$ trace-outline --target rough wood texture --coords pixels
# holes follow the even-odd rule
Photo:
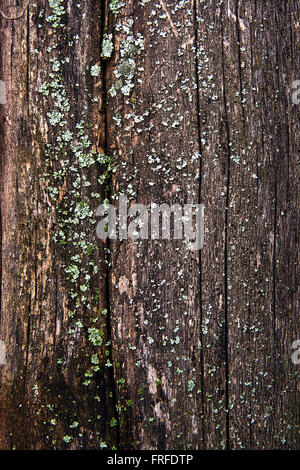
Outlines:
[[[6,364],[0,364],[0,448],[37,449],[85,448],[156,449],[299,449],[299,365],[292,364],[292,343],[299,338],[298,200],[299,180],[299,105],[292,104],[292,81],[299,79],[299,2],[262,0],[141,0],[72,2],[64,0],[41,0],[37,6],[32,3],[21,18],[13,22],[1,17],[1,78],[7,85],[7,103],[1,106],[1,299],[0,338],[6,346]],[[126,195],[130,203],[205,204],[205,230],[203,250],[190,251],[183,240],[97,240],[95,208],[106,198],[117,205],[119,194]],[[1,10],[10,14],[7,0]]]
[[[38,7],[31,6],[24,18],[15,22],[2,21],[1,38],[2,76],[7,86],[7,104],[1,107],[1,153],[2,183],[1,190],[2,258],[1,337],[6,344],[7,364],[1,367],[1,448],[76,448],[97,447],[116,432],[108,424],[114,416],[109,396],[112,387],[110,367],[105,367],[107,337],[105,316],[101,314],[106,305],[104,248],[96,245],[94,212],[100,201],[92,194],[99,192],[98,176],[102,173],[99,163],[93,161],[97,155],[98,133],[103,131],[99,77],[91,76],[91,66],[99,63],[101,9],[98,2],[92,1],[79,8],[72,2],[51,2],[41,1]],[[98,102],[91,101],[98,96]]]

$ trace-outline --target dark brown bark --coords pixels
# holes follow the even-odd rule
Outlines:
[[[99,202],[92,194],[100,191],[97,178],[101,173],[100,163],[89,165],[89,152],[103,149],[97,148],[98,134],[103,132],[102,115],[102,95],[98,77],[91,76],[91,66],[99,62],[101,11],[99,3],[94,0],[79,8],[74,3],[53,2],[67,7],[62,16],[45,1],[37,7],[31,6],[24,18],[15,22],[2,21],[1,35],[2,77],[6,83],[8,92],[6,105],[2,107],[2,177],[1,200],[2,236],[2,276],[1,339],[6,343],[7,363],[1,369],[1,448],[95,448],[112,437],[114,442],[115,429],[108,424],[114,415],[110,395],[112,386],[110,369],[106,366],[107,336],[105,316],[100,313],[106,308],[104,251],[95,237],[94,212]],[[85,135],[91,141],[86,145]]]
[[[292,101],[291,83],[299,78],[299,1],[291,0],[282,2],[237,0],[135,1],[87,1],[79,7],[74,2],[42,0],[37,7],[31,4],[22,17],[14,22],[1,18],[1,78],[7,85],[7,103],[1,106],[1,310],[0,339],[6,347],[6,363],[0,366],[1,449],[119,448],[124,449],[299,449],[299,366],[292,363],[292,341],[299,339],[299,311],[297,247],[299,168],[298,162],[299,106]],[[133,203],[205,204],[205,229],[203,250],[189,251],[183,240],[97,240],[95,208],[107,197],[115,204],[122,193]]]

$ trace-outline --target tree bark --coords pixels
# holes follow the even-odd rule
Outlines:
[[[97,181],[103,165],[96,160],[97,155],[103,153],[99,136],[103,131],[102,92],[98,77],[91,76],[91,67],[99,62],[101,26],[101,4],[93,0],[79,7],[71,2],[53,2],[41,1],[38,6],[31,5],[22,19],[15,22],[2,21],[1,36],[2,75],[7,87],[7,104],[2,107],[2,177],[1,200],[2,238],[1,338],[6,346],[6,364],[1,366],[1,448],[95,448],[115,441],[116,429],[108,425],[115,415],[111,397],[113,383],[111,369],[105,365],[111,354],[105,316],[106,300],[104,250],[96,238],[94,212],[99,203],[97,193],[104,193]]]
[[[299,1],[225,0],[123,0],[90,0],[80,4],[65,0],[41,0],[38,5],[32,3],[18,20],[1,19],[0,79],[6,84],[6,104],[0,104],[1,190],[1,287],[0,350],[6,350],[0,361],[0,449],[295,449],[299,448],[299,365],[292,363],[292,343],[299,338],[298,200],[299,176],[299,106],[292,98],[292,83],[299,78]],[[183,240],[98,239],[96,208],[106,199],[117,206],[119,195],[126,196],[130,205],[138,204],[205,204],[204,249],[191,251]],[[6,0],[2,8],[6,16],[15,15]]]

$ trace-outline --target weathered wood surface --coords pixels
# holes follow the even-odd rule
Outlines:
[[[0,366],[1,449],[94,449],[102,447],[128,449],[299,449],[299,366],[292,363],[292,341],[300,339],[297,244],[299,172],[299,105],[292,103],[292,81],[299,79],[299,1],[289,0],[283,2],[239,0],[160,0],[88,1],[81,3],[59,0],[41,0],[36,6],[33,2],[18,21],[1,20],[1,77],[7,87],[7,103],[1,106],[1,307],[0,339],[6,346],[6,363]],[[183,240],[109,240],[106,244],[96,238],[96,208],[107,197],[114,204],[122,193],[131,203],[205,204],[205,230],[203,250],[188,251]],[[7,0],[1,8],[8,15],[12,11]]]

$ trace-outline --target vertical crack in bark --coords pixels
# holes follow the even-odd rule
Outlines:
[[[239,89],[240,101],[242,117],[242,125],[244,144],[247,149],[247,140],[246,125],[245,108],[243,100],[243,78],[242,71],[241,48],[241,32],[239,12],[240,10],[240,0],[236,0],[235,9],[235,16],[236,18],[235,23],[236,27],[237,49],[237,58],[239,81]],[[252,427],[252,397],[250,393],[249,402],[249,419],[248,423],[249,431],[249,443],[251,449],[252,447],[252,434],[253,436]],[[253,77],[253,58],[251,21],[250,23],[250,62],[251,76],[250,80],[252,81]],[[251,311],[250,303],[249,301],[248,312],[248,325],[250,325]],[[258,174],[258,156],[256,153],[256,174]],[[251,263],[251,257],[249,252],[249,272],[251,269],[250,267]],[[258,180],[256,180],[256,191],[258,195]],[[253,376],[252,378],[254,381],[255,379]],[[249,344],[250,342],[250,336],[249,338]],[[246,79],[245,82],[246,85]],[[249,276],[250,279],[250,273]]]
[[[3,143],[2,139],[3,133],[3,127],[1,122],[0,129],[1,138],[0,141],[0,151],[1,155],[0,160],[0,323],[1,325],[2,315],[2,278],[3,270],[2,272],[3,267],[2,260],[2,239],[3,233],[2,212],[2,203],[1,205],[2,197],[2,167]],[[2,116],[1,116],[0,120],[2,121]]]
[[[108,155],[108,132],[107,101],[107,74],[108,74],[106,61],[101,56],[101,49],[105,32],[107,31],[109,23],[109,13],[107,0],[101,2],[101,16],[100,39],[100,59],[102,75],[102,103],[103,123],[103,136],[100,137],[104,154]],[[110,361],[113,365],[113,348],[112,343],[111,320],[110,297],[110,291],[111,287],[110,282],[111,276],[110,267],[111,263],[110,246],[110,241],[107,237],[106,246],[107,250],[106,255],[107,268],[106,269],[106,280],[105,278],[106,288],[105,296],[106,300],[107,318],[106,322],[109,356]],[[114,370],[114,366],[109,368],[112,395],[113,409],[113,413],[117,423],[116,429],[117,439],[117,448],[119,448],[120,442],[120,427],[119,414],[117,411],[117,399],[116,384]],[[108,181],[108,187],[106,195],[107,199],[110,200],[111,193],[110,186],[110,181]]]
[[[3,159],[4,139],[4,117],[3,104],[0,104],[0,324],[1,326],[2,314],[2,277],[3,271],[2,257],[3,259],[2,250],[3,229],[2,210],[2,204],[3,186],[2,181],[3,183],[3,162],[2,157]],[[2,51],[0,48],[0,79],[3,80],[3,68],[2,55]],[[2,21],[0,18],[1,34],[0,39],[2,44]],[[1,334],[1,328],[0,331]]]
[[[250,52],[250,72],[251,74],[250,81],[254,87],[254,60],[253,40],[254,42],[253,33],[254,35],[253,29],[253,25],[251,21],[249,24],[249,30]],[[252,427],[253,413],[253,407],[252,396],[250,396],[249,401],[249,430],[250,448],[253,449],[253,431]],[[251,311],[250,303],[249,301],[248,312],[248,325],[250,325]],[[258,152],[256,152],[256,174],[258,174]],[[257,201],[259,196],[258,191],[258,182],[256,188],[256,195]],[[254,373],[255,372],[251,371],[251,379],[253,383],[254,377]],[[256,2],[255,2],[253,15],[256,7]],[[248,334],[249,340],[249,346],[250,344],[250,334]],[[252,12],[253,5],[250,11]],[[249,262],[250,264],[250,259]]]
[[[27,102],[27,106],[28,118],[30,115],[30,15],[28,11],[27,16],[27,36],[26,41],[27,45],[26,56],[26,90]]]
[[[274,189],[273,187],[274,195],[274,206],[273,229],[273,235],[274,233],[273,242],[272,270],[272,311],[273,333],[274,357],[278,357],[277,349],[276,344],[276,259],[277,227],[277,194],[278,190],[277,185],[277,179],[278,167],[277,163],[276,158],[273,157],[274,167]],[[273,375],[274,385],[274,389],[277,390],[277,365],[275,360],[274,363]],[[278,75],[278,56],[276,53],[277,71]],[[279,89],[279,80],[276,88]],[[281,138],[281,127],[280,129],[279,134]],[[278,80],[280,78],[277,76]]]
[[[27,321],[26,339],[26,343],[25,356],[23,394],[25,400],[26,394],[26,385],[28,366],[29,351],[30,347],[31,329],[31,323],[32,303],[34,300],[32,296],[32,286],[34,286],[34,295],[37,296],[37,265],[36,267],[37,255],[36,245],[37,241],[37,229],[35,226],[34,237],[31,241],[30,246],[30,253],[34,253],[33,260],[34,283],[32,282],[29,288],[29,301]],[[28,121],[30,118],[30,96],[29,92],[30,88],[30,16],[28,11],[26,21],[26,82],[25,86],[26,88],[27,110],[27,115]],[[28,132],[29,137],[30,135],[30,125],[28,125],[25,132]],[[25,13],[27,7],[25,7],[21,16]]]
[[[241,35],[239,21],[239,0],[236,0],[235,12],[236,20],[236,34],[237,38],[238,54],[238,58],[237,56],[238,62],[239,79],[239,83],[240,91],[239,89],[240,96],[242,115],[243,128],[244,136],[244,138],[246,134],[245,127],[245,111],[243,101],[243,91],[242,93],[243,88],[242,81],[243,83],[242,76],[241,55]]]
[[[224,259],[224,303],[225,317],[224,322],[225,336],[224,340],[225,358],[225,397],[226,419],[226,449],[230,449],[229,426],[229,368],[228,345],[228,216],[229,204],[230,182],[230,137],[227,104],[225,70],[224,34],[224,7],[222,4],[221,9],[221,42],[222,64],[223,97],[226,134],[227,152],[227,183],[226,188],[225,223]]]
[[[276,335],[276,257],[277,249],[276,251],[277,237],[277,204],[278,186],[277,175],[280,170],[279,165],[277,159],[273,157],[274,167],[274,208],[273,229],[274,237],[273,241],[272,272],[272,310],[273,332],[274,353],[274,357],[278,358]],[[280,91],[280,87],[279,60],[278,51],[279,47],[278,40],[276,40],[276,69],[275,76],[277,81],[276,85],[276,89]],[[277,368],[276,361],[274,361],[274,370],[273,375],[275,391],[277,388]],[[279,148],[282,144],[282,128],[280,122],[279,131]],[[274,16],[278,31],[280,26],[277,21],[277,17],[276,12]]]
[[[198,48],[198,40],[197,17],[197,9],[196,0],[193,0],[193,14],[194,30],[195,52],[195,71],[196,93],[196,101],[197,123],[198,144],[200,156],[199,175],[199,182],[198,203],[201,204],[202,196],[202,149],[201,130],[200,107],[200,101],[199,92],[200,94],[199,77],[198,75],[199,71]],[[200,298],[200,340],[201,346],[200,353],[200,357],[201,365],[200,363],[201,373],[201,402],[203,418],[202,433],[202,442],[203,448],[205,443],[204,416],[204,377],[203,354],[203,317],[202,294],[202,261],[201,250],[199,250],[199,284],[200,290],[199,294]]]
[[[274,239],[273,244],[272,275],[273,279],[272,286],[272,304],[273,326],[273,332],[274,350],[275,357],[277,357],[276,338],[276,253],[277,231],[277,178],[276,176],[277,172],[275,171],[274,194],[274,216],[273,223]],[[276,390],[276,360],[274,363],[275,367],[274,372],[274,384]]]
[[[58,279],[56,274],[55,279],[55,306],[54,311],[55,309],[54,318],[54,322],[53,341],[53,350],[55,354],[57,340],[56,337],[57,326],[58,314]]]
[[[26,393],[26,384],[28,365],[28,361],[30,344],[31,326],[31,319],[32,301],[32,297],[31,290],[29,296],[28,315],[27,324],[26,335],[26,339],[25,360],[24,364],[23,385],[23,395],[25,399]]]

